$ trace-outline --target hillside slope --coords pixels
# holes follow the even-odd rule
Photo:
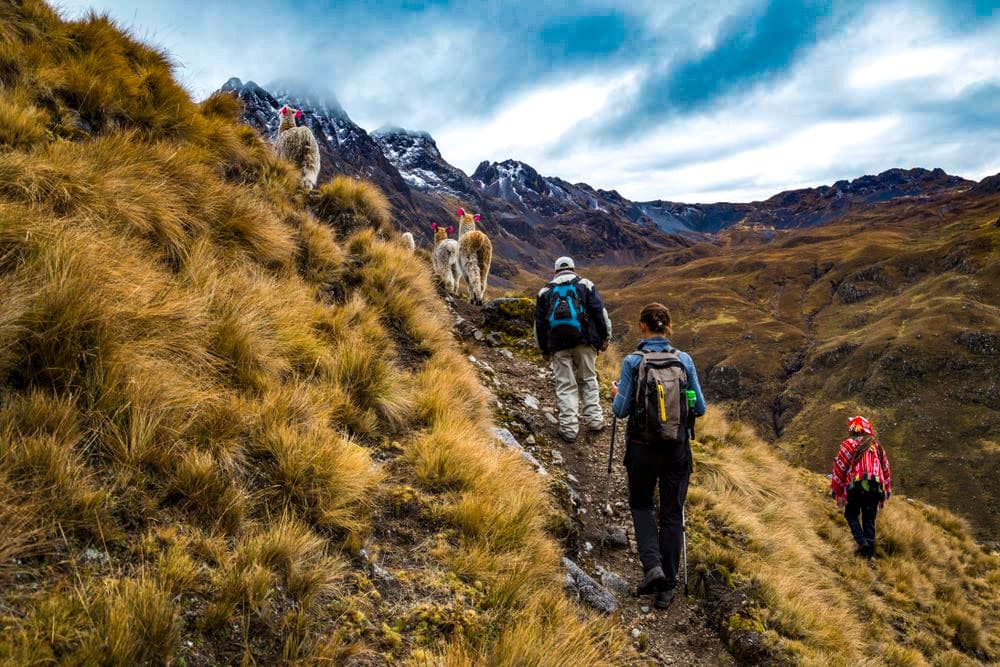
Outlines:
[[[968,524],[946,511],[898,493],[880,514],[877,557],[870,562],[857,558],[846,523],[829,496],[827,478],[790,463],[749,428],[726,419],[720,406],[711,406],[707,417],[697,422],[698,440],[693,444],[694,470],[687,504],[691,597],[678,597],[667,611],[651,608],[649,601],[618,592],[618,617],[632,633],[634,647],[644,658],[659,664],[726,664],[733,657],[739,664],[872,665],[971,665],[994,662],[1000,653],[1000,553],[975,543]],[[618,575],[634,582],[640,571],[627,503],[627,486],[621,460],[624,442],[619,428],[608,506],[604,505],[610,428],[599,434],[584,433],[574,446],[563,443],[551,418],[555,404],[551,376],[532,347],[529,319],[516,313],[530,313],[532,301],[526,298],[520,310],[510,306],[482,315],[460,306],[461,332],[483,380],[497,395],[497,421],[523,444],[525,455],[544,468],[547,477],[565,483],[573,521],[563,532],[567,555],[615,591]],[[614,351],[598,357],[605,392],[620,363]],[[627,547],[618,540],[599,549],[604,525],[627,538]]]
[[[632,326],[642,305],[654,299],[668,304],[675,312],[676,343],[694,353],[710,400],[729,402],[733,416],[751,422],[795,459],[817,472],[828,472],[846,417],[862,412],[873,417],[894,458],[899,483],[906,492],[968,516],[982,539],[996,541],[1000,531],[998,434],[1000,430],[1000,226],[1000,194],[985,181],[976,191],[943,194],[929,201],[905,200],[874,206],[834,224],[809,230],[763,233],[730,231],[686,251],[667,253],[641,267],[612,272],[593,270],[627,342],[636,336]]]
[[[344,239],[309,212],[295,178],[251,129],[237,124],[240,106],[232,97],[217,95],[197,107],[175,83],[166,57],[128,37],[102,17],[66,23],[42,2],[0,3],[0,470],[0,664],[293,663],[599,664],[614,661],[622,646],[618,633],[571,603],[562,595],[559,549],[545,530],[555,513],[542,481],[515,455],[495,446],[485,394],[446,334],[448,324],[423,264],[394,242],[364,230]],[[358,185],[357,206],[378,206],[366,185]],[[317,209],[338,220],[364,211]]]

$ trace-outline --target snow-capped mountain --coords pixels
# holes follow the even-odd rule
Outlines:
[[[632,202],[617,192],[545,176],[529,165],[516,160],[482,162],[471,176],[446,161],[431,134],[388,126],[370,133],[355,123],[336,100],[300,94],[294,84],[270,86],[271,90],[232,78],[221,89],[237,95],[244,102],[243,121],[259,130],[269,141],[277,130],[277,111],[284,103],[303,110],[303,124],[311,128],[319,143],[322,161],[320,183],[340,173],[371,180],[384,190],[394,207],[398,226],[414,232],[429,248],[431,241],[431,223],[453,224],[456,204],[483,214],[482,228],[493,238],[497,259],[497,273],[501,278],[514,276],[518,265],[547,271],[550,257],[570,253],[589,263],[637,262],[667,248],[693,245],[706,235],[729,229],[771,230],[821,225],[876,203],[902,198],[926,198],[947,190],[972,187],[973,183],[938,170],[896,169],[827,186],[782,192],[762,202],[740,203],[690,204],[667,201]]]
[[[445,194],[460,198],[478,195],[476,186],[466,174],[444,160],[432,136],[425,132],[418,132],[387,126],[374,131],[371,136],[381,149],[386,158],[394,165],[409,186],[418,190]]]

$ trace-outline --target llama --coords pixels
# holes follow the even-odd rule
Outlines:
[[[454,228],[450,226],[446,228],[435,223],[431,226],[435,233],[435,246],[431,257],[433,270],[442,282],[448,294],[457,294],[461,279],[461,272],[459,262],[459,245],[457,241],[447,237],[453,232]]]
[[[303,186],[310,190],[315,188],[320,170],[320,154],[318,144],[311,130],[306,126],[297,127],[296,122],[302,115],[302,111],[293,109],[286,104],[278,112],[280,121],[277,136],[275,140],[275,149],[278,156],[290,162],[299,169]]]
[[[476,225],[480,220],[480,214],[473,215],[460,208],[458,214],[460,221],[458,238],[460,267],[468,288],[470,302],[476,305],[483,305],[492,258],[492,243],[483,232],[476,230]]]
[[[401,242],[411,253],[415,252],[416,245],[414,237],[412,232],[406,232],[401,235]]]

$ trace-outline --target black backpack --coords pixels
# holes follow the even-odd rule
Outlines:
[[[582,297],[578,285],[581,278],[577,277],[568,283],[549,283],[549,344],[552,349],[557,350],[569,349],[579,345],[584,341],[585,321],[585,310]]]
[[[688,375],[676,349],[672,348],[663,352],[640,350],[642,357],[637,375],[635,405],[630,421],[635,420],[635,425],[629,424],[639,441],[657,448],[676,452],[688,443],[689,409],[687,397]]]

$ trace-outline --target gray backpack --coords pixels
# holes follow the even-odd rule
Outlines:
[[[636,421],[635,432],[641,442],[667,450],[675,450],[687,444],[688,404],[687,398],[688,380],[687,372],[676,350],[672,348],[665,352],[639,351],[642,357],[637,376],[637,384],[633,417]]]

